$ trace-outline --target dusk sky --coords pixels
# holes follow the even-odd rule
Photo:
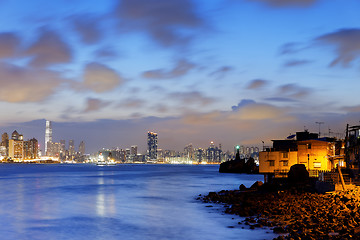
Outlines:
[[[261,141],[270,146],[271,139],[280,139],[305,128],[317,133],[319,126],[314,122],[325,122],[321,126],[322,133],[344,133],[347,124],[360,124],[360,0],[144,0],[51,0],[0,0],[0,131],[10,133],[15,129],[27,139],[36,137],[43,146],[45,131],[45,119],[53,121],[53,141],[75,139],[76,146],[84,139],[89,154],[103,147],[117,147],[126,148],[132,145],[138,145],[140,151],[145,152],[147,130],[159,133],[159,148],[180,150],[189,142],[198,147],[208,147],[210,141],[222,144],[224,150],[232,150],[235,144],[263,146]]]

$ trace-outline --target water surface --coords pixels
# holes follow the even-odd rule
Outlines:
[[[87,239],[125,239],[134,240],[147,239],[151,240],[172,239],[205,240],[228,239],[272,239],[273,234],[266,233],[267,229],[261,230],[242,229],[237,223],[241,218],[234,216],[223,214],[221,205],[210,208],[195,198],[200,194],[206,194],[210,191],[219,191],[223,189],[237,189],[240,184],[250,187],[253,182],[264,179],[261,175],[231,174],[222,174],[218,172],[218,166],[164,165],[122,165],[103,167],[92,165],[79,164],[75,165],[42,165],[0,164],[0,239]]]

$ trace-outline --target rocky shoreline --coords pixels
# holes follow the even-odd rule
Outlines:
[[[229,191],[225,190],[218,192],[211,192],[206,196],[202,197],[201,200],[207,203],[221,203],[225,204],[225,212],[229,214],[235,214],[246,218],[243,223],[239,222],[239,224],[245,224],[251,229],[266,227],[270,227],[274,233],[280,233],[281,235],[274,239],[360,239],[360,188],[357,187],[351,190],[322,194],[306,192],[300,192],[294,189],[290,189],[282,191],[268,191],[263,187],[253,187],[248,189],[236,190]]]

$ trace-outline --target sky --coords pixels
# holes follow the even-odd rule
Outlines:
[[[262,146],[262,141],[269,146],[272,139],[282,139],[293,133],[307,129],[313,132],[321,131],[323,136],[343,134],[347,124],[354,125],[359,124],[360,116],[360,1],[354,0],[308,0],[90,0],[86,1],[74,0],[0,0],[0,131],[10,133],[15,130],[23,134],[25,139],[36,138],[44,145],[45,119],[53,121],[53,141],[74,139],[77,146],[83,139],[86,144],[86,152],[94,152],[102,148],[139,146],[140,151],[145,152],[147,131],[158,132],[159,148],[181,150],[188,144],[205,148],[212,140],[216,145],[221,143],[224,150],[232,150],[235,144]]]

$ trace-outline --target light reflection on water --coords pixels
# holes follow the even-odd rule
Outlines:
[[[145,239],[202,239],[206,240],[225,239],[272,239],[275,235],[264,233],[270,230],[255,230],[243,229],[236,223],[242,219],[236,217],[222,214],[222,207],[218,206],[207,208],[205,204],[194,199],[200,194],[205,194],[210,191],[218,191],[224,189],[237,189],[241,183],[248,186],[257,180],[263,180],[261,175],[222,174],[218,173],[218,166],[146,165],[122,165],[107,167],[101,167],[90,165],[23,165],[1,164],[0,171],[0,239],[132,239],[136,240]],[[227,228],[232,225],[236,228]]]

